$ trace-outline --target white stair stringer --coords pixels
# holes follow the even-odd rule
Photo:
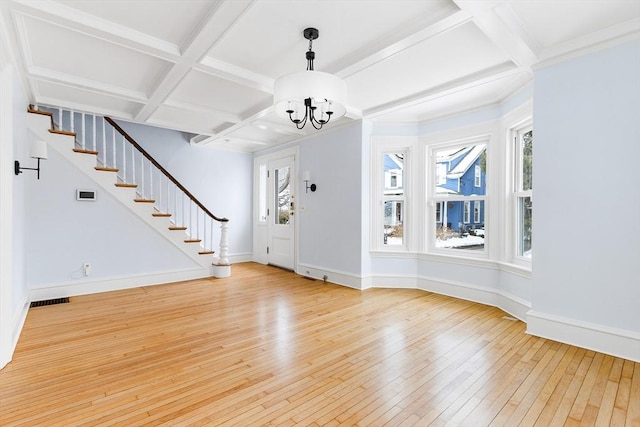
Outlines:
[[[27,123],[30,130],[39,138],[47,142],[48,146],[54,149],[95,182],[99,186],[110,194],[160,234],[204,268],[202,277],[208,277],[213,274],[212,255],[200,255],[201,246],[197,243],[185,243],[184,240],[188,238],[187,234],[181,231],[169,230],[171,223],[168,217],[156,217],[152,215],[155,211],[152,203],[145,203],[135,202],[136,194],[136,188],[116,187],[117,179],[117,173],[113,172],[98,171],[94,168],[97,166],[96,155],[77,153],[72,150],[75,146],[75,138],[70,135],[58,134],[49,132],[51,122],[49,116],[34,114],[27,114]]]

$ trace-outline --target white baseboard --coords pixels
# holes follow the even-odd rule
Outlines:
[[[326,280],[329,282],[345,286],[356,289],[363,289],[363,278],[354,274],[312,265],[304,264],[299,263],[296,273],[306,277],[322,280],[326,275]]]
[[[12,320],[11,327],[11,337],[10,346],[9,350],[6,355],[7,359],[5,360],[0,360],[0,369],[4,368],[12,359],[12,356],[15,350],[27,316],[30,304],[29,298],[25,298],[25,301],[23,302],[21,310],[16,314]]]
[[[640,362],[640,334],[633,332],[589,323],[531,310],[527,314],[527,333],[537,336],[592,350],[637,362]]]
[[[251,262],[253,261],[253,257],[252,253],[242,253],[240,254],[232,254],[228,256],[228,257],[230,264],[233,264],[247,262]]]
[[[211,277],[211,268],[196,268],[182,270],[150,273],[112,277],[90,281],[79,282],[77,281],[52,284],[47,286],[39,286],[30,290],[30,301],[34,301],[105,292],[158,284]]]
[[[372,283],[371,287],[390,288],[418,289],[426,291],[454,297],[496,307],[517,318],[522,321],[526,322],[527,312],[532,308],[529,302],[506,292],[496,289],[486,288],[459,282],[449,281],[428,277],[419,277],[411,276],[376,276],[369,278],[369,282]]]

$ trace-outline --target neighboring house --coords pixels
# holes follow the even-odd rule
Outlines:
[[[403,223],[403,200],[401,200],[404,196],[403,175],[404,160],[402,154],[395,154],[389,153],[384,156],[384,194],[385,198],[384,221],[385,228],[389,228],[389,232],[395,227]]]
[[[485,161],[486,145],[476,145],[465,147],[452,151],[438,153],[436,167],[436,195],[445,196],[469,196],[486,194],[486,172]],[[438,227],[445,226],[455,231],[466,231],[472,229],[484,229],[485,208],[483,200],[476,200],[458,201],[441,201],[436,204],[436,222]]]

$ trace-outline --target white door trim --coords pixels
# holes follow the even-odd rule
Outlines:
[[[268,223],[259,221],[259,169],[260,165],[265,164],[268,166],[271,162],[291,156],[293,157],[292,180],[294,180],[294,191],[300,187],[300,178],[297,165],[299,156],[299,147],[295,146],[263,155],[254,158],[254,167],[253,172],[254,176],[253,195],[253,213],[252,217],[253,231],[253,261],[264,264],[268,264],[268,258],[266,252],[269,237],[267,231]],[[299,251],[299,221],[294,221],[294,257],[293,270],[297,271],[298,267]],[[294,202],[294,217],[298,217],[298,204]]]

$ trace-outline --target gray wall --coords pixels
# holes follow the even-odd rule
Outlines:
[[[541,69],[534,74],[534,127],[535,139],[534,162],[534,256],[533,309],[537,311],[640,333],[640,126],[640,41],[630,43]]]
[[[229,219],[229,253],[233,260],[233,256],[240,256],[249,259],[252,252],[252,194],[253,154],[217,150],[209,147],[188,144],[189,136],[182,132],[156,127],[118,121],[119,125],[133,138],[215,215]]]

